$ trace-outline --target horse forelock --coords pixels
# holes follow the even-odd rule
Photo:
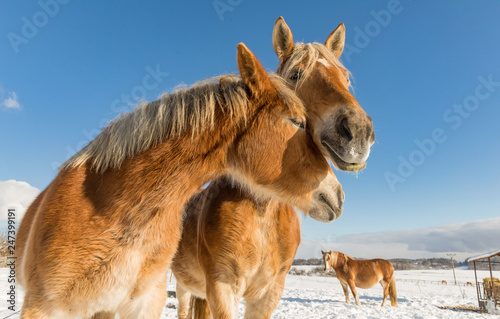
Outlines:
[[[311,73],[315,66],[316,62],[327,63],[340,69],[345,70],[350,73],[347,69],[334,54],[333,52],[324,45],[317,42],[304,44],[304,43],[299,42],[295,44],[295,48],[290,56],[285,62],[284,65],[280,65],[278,72],[285,79],[289,79],[299,66],[302,74],[296,83],[296,87],[300,86]]]
[[[189,88],[179,88],[170,93],[163,94],[158,100],[147,103],[139,103],[131,112],[121,114],[113,121],[93,140],[62,165],[60,169],[73,168],[89,163],[96,172],[102,173],[109,168],[116,169],[128,158],[132,158],[162,142],[167,139],[189,134],[193,138],[208,129],[214,127],[216,110],[219,106],[226,115],[235,123],[241,121],[246,124],[250,101],[244,84],[239,75],[223,75],[197,82]],[[279,96],[292,113],[305,114],[305,109],[302,102],[280,77],[274,74],[268,74]]]

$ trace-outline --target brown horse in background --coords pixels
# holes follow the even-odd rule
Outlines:
[[[252,194],[233,186],[222,178],[215,181],[187,206],[182,238],[171,268],[177,280],[178,318],[208,318],[207,303],[198,298],[207,298],[214,318],[232,317],[240,298],[246,298],[245,318],[270,318],[281,297],[286,275],[290,268],[300,241],[300,223],[292,207],[274,199],[257,198]],[[281,16],[276,22],[273,34],[273,45],[280,59],[279,73],[306,103],[308,129],[315,139],[316,143],[339,169],[356,171],[363,168],[374,138],[371,120],[361,108],[349,91],[349,73],[338,60],[343,50],[346,30],[342,24],[330,34],[324,45],[318,43],[294,45],[291,32]],[[311,217],[323,222],[330,222],[339,217],[339,213],[327,209],[328,214],[321,214],[317,211],[310,211]],[[341,147],[354,149],[363,150],[361,155],[355,151],[345,156]]]
[[[390,296],[391,306],[397,307],[397,297],[393,266],[388,260],[380,259],[358,260],[345,254],[336,251],[322,252],[323,256],[322,259],[327,273],[332,267],[335,271],[337,279],[340,281],[344,292],[346,303],[350,303],[348,288],[349,287],[355,299],[356,305],[360,305],[359,297],[355,287],[366,289],[373,287],[377,282],[381,284],[383,288],[383,300],[381,306],[385,305],[388,295]]]
[[[24,216],[16,242],[19,267],[17,275],[26,292],[21,318],[113,318],[116,312],[123,318],[159,318],[166,300],[166,275],[180,238],[182,226],[181,219],[186,203],[207,182],[225,174],[233,181],[256,196],[270,194],[305,211],[324,210],[325,205],[339,211],[342,204],[341,186],[331,174],[328,164],[305,129],[305,111],[302,102],[279,78],[269,76],[255,57],[244,45],[239,44],[237,58],[241,77],[223,75],[215,82],[205,83],[162,96],[160,100],[142,105],[130,113],[120,117],[64,165],[55,180],[37,197]]]

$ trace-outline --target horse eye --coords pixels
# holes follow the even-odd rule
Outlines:
[[[296,126],[301,129],[304,129],[305,127],[305,121],[301,118],[290,118],[289,120]]]
[[[303,73],[299,70],[296,70],[290,77],[289,79],[292,81],[296,82],[297,81],[301,78],[302,74]]]

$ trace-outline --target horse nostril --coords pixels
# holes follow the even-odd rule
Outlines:
[[[343,118],[339,123],[337,127],[338,132],[341,136],[349,141],[352,140],[353,136],[351,131],[349,127],[347,118]]]

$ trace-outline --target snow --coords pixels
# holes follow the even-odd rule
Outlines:
[[[396,271],[396,280],[398,299],[398,308],[389,307],[390,301],[384,308],[380,307],[382,299],[382,289],[379,284],[369,289],[357,289],[360,296],[361,306],[355,306],[351,295],[351,304],[346,304],[341,286],[336,278],[325,277],[293,276],[289,275],[286,280],[285,289],[281,300],[272,317],[274,319],[283,318],[293,318],[356,319],[364,318],[368,319],[393,318],[431,319],[435,318],[468,319],[484,318],[491,319],[500,318],[500,315],[479,313],[470,311],[459,311],[439,308],[437,307],[477,306],[477,298],[475,285],[474,270],[455,269],[458,286],[454,285],[453,272],[449,270],[426,270]],[[14,312],[7,309],[8,305],[7,300],[10,285],[7,281],[9,270],[4,268],[0,270],[0,318],[18,319],[19,315],[18,311],[22,305],[23,294],[20,290],[16,292],[16,308]],[[169,297],[161,318],[177,318],[176,312],[177,300]],[[175,278],[168,277],[168,290],[175,291]],[[478,271],[478,280],[489,276],[489,271]],[[240,302],[239,307],[239,317],[243,319],[244,309],[244,302]],[[465,282],[472,282],[474,287],[465,286]],[[500,272],[496,271],[492,274],[498,278]],[[442,280],[447,281],[448,285],[441,285]],[[305,270],[309,266],[301,266]]]
[[[500,256],[500,250],[496,251],[492,251],[479,255],[471,257],[467,260],[471,261],[475,261],[487,258],[489,257]]]

